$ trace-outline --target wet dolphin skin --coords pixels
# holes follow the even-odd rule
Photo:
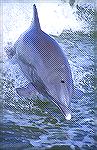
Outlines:
[[[29,83],[27,86],[26,90],[23,90],[26,88],[18,88],[16,89],[17,93],[21,96],[29,96],[33,90],[35,90],[45,96],[54,103],[55,103],[67,120],[70,120],[71,118],[70,104],[71,98],[73,91],[73,83],[71,71],[68,61],[63,51],[55,40],[49,36],[49,35],[42,31],[40,25],[36,5],[35,7],[35,3],[33,6],[33,19],[31,24],[27,31],[26,31],[22,34],[21,35],[14,45],[15,53],[17,59],[22,71],[29,81]]]

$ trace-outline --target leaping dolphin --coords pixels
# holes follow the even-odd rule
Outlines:
[[[40,93],[45,96],[54,103],[56,104],[63,114],[67,120],[71,120],[70,102],[73,91],[73,83],[71,71],[68,61],[63,51],[55,40],[49,36],[49,35],[42,31],[40,25],[36,5],[35,7],[35,3],[33,6],[33,20],[30,26],[27,31],[26,31],[22,34],[21,35],[14,45],[15,55],[17,59],[22,71],[29,81],[29,83],[26,88],[22,87],[23,88],[18,88],[16,89],[17,93],[21,96],[29,96],[32,91],[36,90]]]

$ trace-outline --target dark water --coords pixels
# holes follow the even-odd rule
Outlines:
[[[72,72],[75,87],[76,87],[83,91],[84,95],[80,97],[73,97],[71,102],[72,110],[72,119],[69,121],[65,120],[58,108],[45,98],[39,99],[41,98],[37,96],[31,99],[22,99],[16,96],[15,89],[15,78],[10,78],[11,75],[9,67],[6,71],[2,69],[4,63],[1,59],[0,78],[1,76],[0,83],[0,121],[0,127],[1,131],[0,136],[0,150],[21,150],[19,149],[27,150],[49,150],[47,149],[54,150],[97,150],[97,83],[97,51],[97,32],[93,30],[90,34],[85,34],[81,32],[64,31],[59,37],[54,37],[60,44],[65,52],[69,60]],[[19,75],[17,73],[17,79],[19,79]]]

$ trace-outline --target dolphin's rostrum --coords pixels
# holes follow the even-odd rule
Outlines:
[[[21,35],[14,45],[14,48],[16,52],[16,54],[15,54],[22,71],[29,81],[29,83],[27,86],[26,90],[23,90],[26,88],[18,88],[16,89],[17,93],[21,96],[29,96],[33,90],[36,90],[43,95],[56,104],[62,112],[66,119],[69,120],[71,119],[70,102],[73,90],[73,83],[72,76],[69,64],[67,59],[63,51],[55,40],[41,30],[37,10],[35,4],[33,6],[33,20],[29,29],[22,34]]]

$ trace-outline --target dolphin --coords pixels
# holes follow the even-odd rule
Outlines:
[[[71,115],[70,102],[72,97],[73,89],[73,83],[71,71],[70,66],[66,57],[63,51],[57,42],[51,37],[47,34],[41,30],[41,27],[39,21],[37,9],[35,3],[33,6],[33,20],[31,23],[30,27],[22,34],[20,36],[14,45],[15,56],[22,71],[27,78],[29,82],[29,84],[25,87],[21,87],[16,89],[17,93],[21,96],[30,96],[31,93],[36,90],[37,91],[44,96],[45,96],[50,100],[60,109],[62,113],[65,117],[65,119],[69,120],[71,119]]]

